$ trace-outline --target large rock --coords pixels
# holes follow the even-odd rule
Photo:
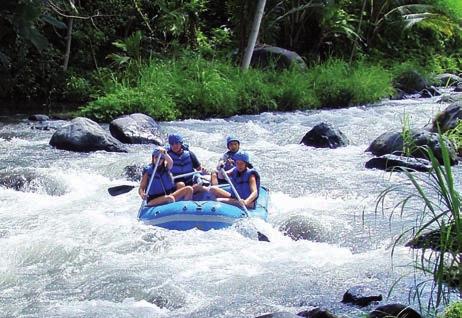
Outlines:
[[[391,317],[398,318],[421,318],[421,315],[411,308],[407,306],[400,304],[387,304],[389,305],[380,306],[370,313],[369,314],[368,318],[387,318]]]
[[[365,167],[371,169],[376,169],[388,171],[414,171],[427,172],[432,169],[431,163],[427,159],[419,158],[414,158],[394,155],[390,154],[381,156],[373,158],[366,162]]]
[[[322,122],[314,127],[308,132],[305,135],[300,142],[307,146],[311,146],[321,148],[337,148],[343,146],[345,146],[349,144],[347,137],[338,129],[332,126],[331,124]]]
[[[427,88],[428,84],[425,78],[415,70],[411,70],[402,73],[396,80],[395,83],[396,88],[401,90],[408,94],[414,94],[418,93],[424,89]]]
[[[285,49],[279,47],[271,46],[262,46],[254,49],[251,61],[251,67],[266,68],[274,65],[279,69],[286,69],[292,66],[296,66],[303,69],[307,67],[300,55],[295,52]]]
[[[77,117],[68,124],[58,129],[53,135],[50,141],[50,145],[59,149],[81,152],[87,152],[100,150],[104,150],[110,152],[127,152],[122,143],[110,135],[97,123],[87,118]]]
[[[425,150],[427,147],[432,150],[435,156],[442,165],[443,163],[443,157],[441,147],[439,140],[439,135],[425,130],[410,130],[410,138],[409,145],[412,157],[428,159],[427,153]],[[388,154],[392,154],[400,156],[404,155],[403,144],[404,144],[402,134],[401,132],[386,132],[375,139],[366,150],[366,152],[370,152],[376,156],[382,156]],[[447,149],[448,149],[451,165],[457,164],[456,156],[456,152],[453,144],[444,138]]]
[[[451,129],[454,129],[462,118],[462,101],[456,101],[448,106],[446,109],[438,114],[433,121],[433,124],[431,130],[433,132],[439,132],[443,133]]]
[[[136,113],[135,114],[127,115],[116,119],[111,122],[109,128],[111,134],[120,141],[127,144],[154,144],[159,145],[163,144],[160,127],[154,120],[154,119],[144,114]]]
[[[457,85],[459,82],[462,82],[462,78],[456,75],[448,73],[445,73],[443,74],[438,75],[434,78],[438,81],[440,86],[444,87],[453,86]]]

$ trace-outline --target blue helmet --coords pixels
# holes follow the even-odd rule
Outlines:
[[[236,162],[236,160],[240,160],[245,162],[250,165],[250,158],[247,152],[241,151],[239,151],[234,154],[233,158]]]
[[[227,143],[227,147],[229,147],[229,144],[234,141],[238,143],[240,146],[240,142],[235,136],[231,135],[228,135],[230,136],[227,136],[226,141]]]
[[[177,144],[183,144],[183,139],[182,135],[178,134],[170,134],[168,137],[168,141],[170,145]]]
[[[162,159],[163,157],[163,153],[162,155],[159,149],[160,148],[154,148],[153,153],[152,151],[152,156],[154,157],[158,157],[160,154]]]

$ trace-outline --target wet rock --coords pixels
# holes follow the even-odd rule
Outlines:
[[[254,317],[257,318],[299,318],[301,317],[292,313],[286,312],[277,312],[275,313],[265,314],[260,316]]]
[[[365,167],[371,169],[376,169],[388,171],[414,171],[427,172],[431,170],[432,168],[430,161],[422,158],[414,158],[410,157],[398,156],[389,154],[378,157],[372,158],[366,162]]]
[[[443,133],[451,129],[454,129],[462,118],[462,101],[456,101],[448,106],[446,109],[441,112],[434,118],[432,127],[431,131],[435,133],[439,131]]]
[[[305,216],[299,216],[301,215],[291,217],[282,224],[279,229],[280,231],[294,240],[307,240],[319,242],[323,242],[326,241],[326,231],[320,223],[316,220],[312,218]]]
[[[415,249],[431,249],[437,251],[441,251],[442,238],[441,234],[443,231],[443,236],[445,239],[445,250],[448,250],[452,252],[456,252],[460,253],[462,250],[462,242],[459,242],[458,237],[457,239],[458,232],[453,228],[454,224],[449,224],[444,228],[436,229],[419,235],[408,242],[404,245]]]
[[[443,165],[443,157],[438,134],[427,131],[423,129],[418,130],[411,130],[409,133],[409,138],[410,156],[418,158],[428,159],[427,151],[425,150],[427,147],[432,150],[439,163]],[[386,132],[375,139],[365,151],[371,153],[376,156],[382,156],[388,154],[399,155],[397,156],[403,155],[404,142],[401,132]],[[447,140],[447,138],[443,137],[444,140],[449,153],[450,161],[451,165],[457,164],[456,151],[453,144]]]
[[[424,89],[420,92],[420,96],[423,98],[430,98],[436,96],[440,96],[441,94],[441,93],[438,89],[433,86],[430,86]]]
[[[126,180],[135,181],[140,181],[142,176],[143,168],[144,167],[139,165],[133,164],[135,165],[131,165],[124,167],[123,171],[123,175],[128,179]]]
[[[342,303],[350,303],[360,307],[364,307],[369,305],[374,302],[382,301],[383,298],[381,294],[373,291],[369,288],[364,286],[355,286],[347,290],[343,296]]]
[[[396,80],[395,83],[395,87],[403,91],[407,94],[415,94],[420,92],[424,89],[427,88],[428,84],[426,80],[420,73],[415,70],[411,70],[401,74]]]
[[[301,317],[308,318],[334,318],[338,317],[334,315],[327,310],[322,309],[318,308],[315,308],[315,309],[303,311],[298,313],[297,315]]]
[[[422,318],[420,314],[413,309],[407,306],[400,304],[387,304],[389,305],[380,306],[370,313],[369,312],[368,318],[387,318],[391,317],[398,318]]]
[[[443,94],[437,101],[437,103],[453,103],[460,100],[461,98],[460,96],[456,96],[447,94]]]
[[[127,152],[122,143],[110,135],[100,126],[95,122],[87,118],[77,117],[68,124],[58,129],[53,135],[50,141],[50,145],[59,149],[81,152],[88,152],[100,150],[104,150],[110,152]]]
[[[345,146],[349,144],[349,142],[345,135],[339,130],[331,125],[332,124],[322,122],[314,127],[308,132],[305,135],[300,142],[307,146],[311,146],[319,148],[331,148],[331,149],[340,147]]]
[[[285,49],[279,47],[271,46],[263,46],[261,47],[256,47],[253,52],[251,62],[252,67],[262,68],[266,68],[274,66],[278,69],[287,69],[293,66],[295,66],[305,70],[306,65],[302,58],[296,52]]]
[[[457,85],[460,82],[462,82],[462,78],[456,75],[448,73],[446,73],[438,75],[434,78],[439,82],[439,86],[446,87]]]
[[[163,141],[161,137],[161,130],[159,125],[150,117],[144,114],[136,113],[135,114],[127,115],[116,119],[111,122],[109,128],[111,135],[120,141],[127,144],[151,144],[162,145]]]
[[[35,114],[30,116],[29,115],[28,120],[33,121],[46,121],[50,120],[49,116],[41,114]]]
[[[454,90],[454,92],[462,92],[462,83],[458,83],[460,84],[457,84]]]
[[[17,171],[4,171],[0,172],[0,186],[18,191],[27,192],[38,192],[45,193],[52,196],[57,196],[65,194],[65,188],[61,183],[54,179],[48,176],[44,176],[40,175],[33,171],[23,169],[21,172]]]

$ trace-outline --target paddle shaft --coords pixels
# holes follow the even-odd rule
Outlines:
[[[156,161],[152,174],[147,187],[145,190],[145,197],[147,198],[143,198],[143,200],[139,209],[138,214],[138,218],[139,218],[141,211],[146,204],[147,203],[147,199],[148,193],[155,176],[162,154],[159,154]]]
[[[239,194],[231,181],[224,168],[220,168],[220,172],[222,173],[226,180],[229,184],[234,194],[238,200],[245,213],[246,217],[249,217],[249,213],[247,208],[243,202],[242,204],[241,198]]]

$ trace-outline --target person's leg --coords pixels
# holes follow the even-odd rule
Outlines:
[[[212,186],[209,191],[213,194],[214,194],[216,198],[231,198],[231,193],[230,193],[227,191],[218,187]]]
[[[218,180],[217,171],[216,173],[215,171],[211,173],[211,183],[212,187],[214,185],[218,185]]]
[[[152,206],[164,204],[175,202],[175,198],[171,195],[163,195],[150,200],[148,203],[149,206]]]
[[[179,189],[172,193],[171,196],[173,196],[175,201],[182,200],[191,200],[192,198],[193,192],[193,188],[190,186],[186,186],[184,187]]]
[[[177,190],[178,190],[185,187],[186,186],[184,182],[177,182],[175,185]]]

